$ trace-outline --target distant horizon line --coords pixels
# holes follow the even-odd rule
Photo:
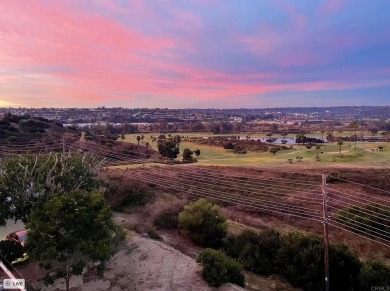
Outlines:
[[[133,107],[111,106],[113,107],[108,106],[88,107],[32,107],[14,106],[0,107],[0,110],[5,109],[104,109],[102,108],[109,109],[113,109],[117,108],[124,109],[153,109],[176,110],[251,110],[270,109],[305,108],[341,108],[345,107],[349,108],[360,107],[390,107],[390,105],[338,105],[336,106],[301,106],[267,107],[247,107],[225,108],[215,108],[211,107],[207,108],[198,108],[194,107],[182,108],[155,107]]]

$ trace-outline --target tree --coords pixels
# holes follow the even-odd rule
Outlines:
[[[5,240],[1,240],[3,241],[0,241],[0,253],[3,258],[5,258],[6,262],[4,263],[11,263],[16,260],[23,257],[24,253],[24,249],[22,245],[14,241]]]
[[[189,235],[195,242],[203,246],[217,247],[221,244],[221,240],[226,237],[227,231],[227,219],[220,211],[218,206],[208,202],[206,199],[202,198],[195,202],[185,206],[184,210],[179,213],[179,226],[185,234]]]
[[[301,134],[298,134],[296,137],[296,143],[299,144],[304,144],[306,140],[306,136]]]
[[[179,135],[175,135],[172,140],[177,146],[179,146],[181,142],[181,136]]]
[[[215,250],[211,249],[203,249],[199,255],[197,262],[203,265],[202,276],[209,285],[213,287],[219,287],[223,284],[229,282],[236,284],[240,286],[245,287],[245,277],[243,273],[243,268],[241,264],[235,260],[226,256],[222,251]]]
[[[136,137],[138,146],[139,149],[140,145],[141,136],[137,135]]]
[[[359,278],[359,284],[360,290],[369,290],[374,286],[390,286],[390,268],[387,267],[380,262],[370,261],[367,262],[363,263],[360,271]]]
[[[324,135],[325,131],[326,130],[322,129],[320,130],[321,134],[321,136],[322,138],[321,137],[323,144],[324,142]]]
[[[145,149],[147,153],[148,151],[150,146],[149,142],[146,142],[145,145]]]
[[[332,142],[334,139],[335,138],[333,134],[333,131],[328,131],[327,134],[326,138],[328,142]]]
[[[320,159],[320,158],[319,154],[321,149],[321,145],[316,145],[316,160],[319,161]]]
[[[378,128],[371,128],[370,130],[372,135],[374,135],[375,136],[378,132],[379,131]]]
[[[171,140],[159,139],[157,144],[158,150],[160,154],[162,157],[166,157],[172,159],[178,158],[177,157],[180,152],[178,145],[172,141]]]
[[[28,230],[27,247],[27,252],[30,258],[41,262],[41,266],[49,271],[45,278],[45,283],[49,284],[53,283],[55,279],[64,278],[66,283],[66,290],[69,290],[69,281],[72,275],[81,276],[84,267],[91,263],[99,263],[99,270],[103,270],[105,264],[112,255],[113,251],[113,241],[112,239],[116,232],[116,227],[111,218],[112,213],[102,194],[98,192],[86,192],[76,191],[64,195],[51,197],[43,206],[34,210],[31,215],[26,225]]]
[[[186,148],[185,150],[184,148],[183,155],[183,160],[188,161],[192,161],[193,159],[192,155],[195,153],[188,148]]]
[[[247,153],[246,149],[240,146],[235,146],[234,150],[233,151],[234,154],[240,155],[245,154]]]
[[[223,147],[224,149],[228,150],[232,150],[236,147],[230,142],[228,142],[224,144]]]
[[[341,146],[344,144],[342,143],[344,142],[340,141],[337,143],[339,147],[339,151],[340,159],[342,157],[341,152]]]
[[[50,196],[55,195],[61,195],[69,192],[78,190],[91,191],[101,187],[101,182],[97,177],[102,167],[102,162],[91,154],[69,153],[51,153],[46,155],[36,155],[5,158],[0,160],[0,194],[0,225],[4,225],[8,219],[23,220],[21,221],[26,222],[32,209],[47,201]]]
[[[355,133],[354,136],[354,140],[355,142],[354,147],[356,150],[357,136],[357,131],[359,127],[359,123],[356,121],[353,122],[347,126],[352,129],[353,129]]]
[[[194,153],[198,158],[201,152],[199,149],[195,149],[197,150],[194,150]]]
[[[271,149],[270,147],[270,151],[269,149],[270,153],[271,153],[275,156],[278,151],[280,151],[280,148],[276,147],[272,147]]]

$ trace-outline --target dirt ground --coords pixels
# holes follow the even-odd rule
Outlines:
[[[201,269],[194,259],[184,254],[163,242],[145,238],[135,233],[128,235],[127,241],[119,250],[108,263],[106,271],[102,277],[97,276],[94,272],[87,271],[83,277],[73,277],[70,281],[70,286],[72,291],[97,291],[110,290],[114,291],[127,290],[133,291],[138,290],[217,290],[227,291],[244,289],[237,286],[229,284],[225,285],[218,289],[209,287],[203,280],[200,275]],[[51,286],[44,286],[41,281],[35,279],[38,277],[42,277],[43,273],[36,264],[30,264],[19,270],[19,271],[34,288],[44,291],[52,291],[65,290],[65,284],[64,280],[58,280]]]
[[[106,271],[102,277],[97,276],[96,272],[90,270],[86,271],[83,277],[73,277],[70,281],[70,286],[72,291],[97,291],[110,290],[114,291],[127,290],[208,290],[220,290],[224,291],[237,290],[245,290],[237,286],[230,284],[225,285],[218,289],[209,287],[200,276],[201,268],[196,262],[195,258],[198,250],[189,247],[183,252],[173,247],[175,239],[175,235],[171,234],[164,237],[167,241],[158,241],[143,237],[133,232],[129,232],[125,241],[108,263]],[[38,279],[43,277],[45,272],[40,269],[38,265],[33,262],[27,265],[17,267],[17,269],[30,285],[34,288],[44,291],[52,291],[65,290],[65,284],[64,280],[58,280],[52,285],[47,287],[43,285],[42,281]],[[116,222],[123,225],[130,222],[131,216],[127,214],[115,213],[114,217]],[[178,245],[186,245],[186,239],[182,238]],[[187,251],[189,255],[185,254]]]

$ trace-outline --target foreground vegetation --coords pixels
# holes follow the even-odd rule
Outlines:
[[[199,260],[203,266],[203,276],[211,286],[219,286],[226,282],[238,283],[243,286],[242,267],[255,273],[264,275],[277,274],[287,279],[293,286],[300,287],[307,291],[324,290],[324,247],[322,238],[310,235],[305,235],[295,232],[284,235],[272,229],[260,232],[247,230],[236,236],[232,235],[225,237],[218,236],[220,241],[217,241],[210,229],[220,229],[226,219],[219,211],[217,206],[213,205],[205,200],[201,199],[187,206],[179,216],[179,221],[192,213],[196,213],[196,217],[191,225],[195,225],[199,227],[189,227],[186,223],[178,226],[199,243],[198,237],[202,238],[202,245],[222,248],[226,255],[220,252],[207,249],[201,252]],[[390,268],[376,261],[360,262],[357,257],[347,246],[340,244],[331,244],[329,248],[330,266],[330,290],[365,290],[369,286],[386,286],[390,284]],[[208,217],[216,217],[210,221]]]
[[[80,276],[86,266],[93,264],[100,270],[104,270],[105,264],[113,254],[115,244],[123,238],[121,230],[113,224],[111,210],[103,196],[102,189],[102,182],[97,178],[101,167],[100,161],[87,154],[53,154],[47,155],[40,155],[24,156],[2,159],[0,165],[0,199],[1,205],[0,218],[0,225],[4,225],[8,219],[21,220],[26,223],[27,233],[26,247],[21,254],[20,248],[5,242],[0,242],[0,253],[5,254],[10,263],[26,252],[30,261],[39,261],[41,267],[48,271],[44,280],[45,284],[52,284],[55,279],[64,278],[66,283],[66,290],[69,290],[69,280],[72,275]]]

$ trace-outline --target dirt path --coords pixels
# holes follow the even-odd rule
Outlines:
[[[70,285],[72,291],[89,291],[110,290],[114,291],[127,290],[135,291],[138,290],[197,290],[221,290],[225,291],[232,290],[244,290],[229,284],[218,289],[208,287],[201,277],[200,274],[201,269],[194,259],[169,246],[162,242],[142,237],[136,234],[129,236],[128,241],[123,248],[114,255],[107,265],[107,269],[102,278],[98,277],[93,274],[86,274],[84,278],[78,277],[71,278]],[[58,280],[55,284],[47,287],[38,286],[42,284],[34,284],[34,286],[43,290],[65,290],[64,280]]]

